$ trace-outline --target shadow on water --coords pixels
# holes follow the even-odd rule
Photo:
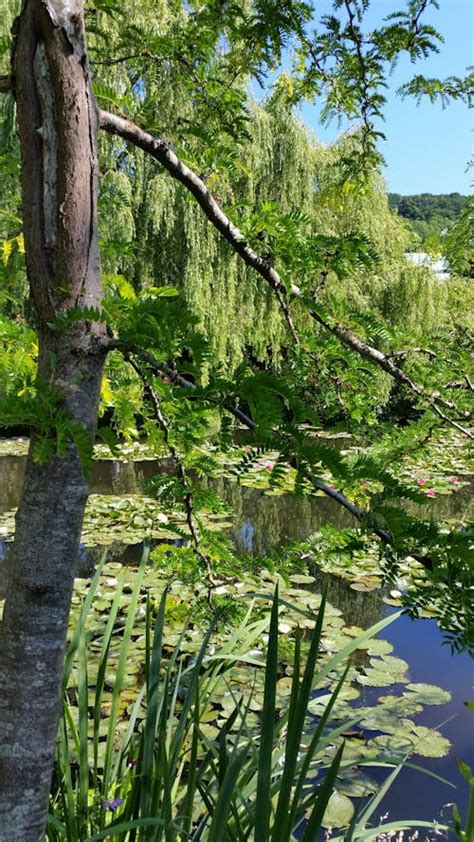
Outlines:
[[[440,708],[428,706],[420,717],[420,724],[441,729],[454,745],[447,756],[434,760],[421,758],[420,765],[456,784],[456,791],[435,779],[407,769],[397,780],[380,807],[381,814],[388,812],[391,820],[406,818],[429,820],[440,819],[441,805],[455,800],[463,813],[467,806],[467,792],[455,762],[460,757],[474,768],[474,717],[463,703],[474,698],[474,672],[472,660],[465,654],[452,655],[435,622],[431,620],[416,621],[404,615],[382,633],[384,637],[392,642],[395,655],[408,661],[410,681],[438,684],[452,693],[452,701]],[[240,551],[256,556],[263,556],[276,546],[295,539],[304,539],[326,522],[343,528],[354,525],[353,518],[327,497],[268,496],[259,489],[243,487],[228,480],[213,481],[213,488],[235,512],[231,536]],[[315,590],[319,591],[324,580],[329,578],[329,601],[341,611],[346,624],[367,628],[392,611],[383,601],[383,591],[377,590],[367,593],[354,591],[346,580],[316,572]],[[138,494],[144,491],[147,481],[158,472],[171,471],[169,461],[128,463],[101,461],[95,462],[90,493],[101,494]],[[0,513],[16,508],[20,496],[26,457],[3,455],[0,459]],[[460,522],[473,514],[473,502],[470,489],[466,488],[454,495],[440,496],[415,514]],[[128,545],[117,542],[107,548],[108,559],[136,565],[142,555],[143,543]],[[80,548],[79,575],[89,576],[104,551],[104,547]],[[385,691],[380,688],[364,688],[359,704],[373,704]],[[0,566],[7,546],[0,541]],[[445,811],[444,820],[450,817],[450,809]]]

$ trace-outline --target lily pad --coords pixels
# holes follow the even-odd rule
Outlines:
[[[399,730],[393,734],[379,736],[370,741],[368,745],[373,745],[394,753],[400,752],[417,754],[423,757],[439,758],[447,755],[451,747],[450,741],[437,731],[414,723],[410,720],[402,720]]]
[[[439,705],[444,704],[450,701],[452,697],[450,692],[443,689],[435,685],[423,683],[407,684],[404,695],[411,700],[422,704]]]
[[[337,779],[337,784],[338,792],[349,797],[354,798],[366,797],[374,793],[378,788],[378,784],[360,769],[355,768],[351,768],[344,771]]]
[[[322,826],[326,828],[338,827],[345,827],[349,824],[354,814],[355,810],[354,804],[347,795],[335,790],[330,797],[322,822]]]
[[[364,686],[375,687],[389,687],[394,683],[394,678],[386,671],[379,669],[367,669],[366,673],[361,673],[357,675],[357,681]],[[399,676],[395,680],[400,681]]]

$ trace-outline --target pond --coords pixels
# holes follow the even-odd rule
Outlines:
[[[442,707],[426,707],[418,720],[420,724],[439,729],[452,743],[452,750],[441,759],[421,758],[420,765],[456,784],[454,790],[439,781],[408,769],[399,778],[381,806],[379,814],[389,813],[391,820],[406,818],[430,820],[450,818],[451,809],[442,806],[454,801],[464,812],[467,805],[467,793],[455,761],[461,758],[474,768],[474,717],[463,704],[474,697],[474,664],[467,654],[452,654],[434,620],[412,620],[405,615],[385,630],[384,635],[394,646],[394,655],[408,662],[410,682],[436,684],[452,693],[452,700]],[[299,497],[287,494],[276,496],[265,494],[261,489],[244,487],[225,479],[217,480],[217,490],[235,513],[230,533],[239,550],[255,556],[263,555],[276,546],[293,539],[302,539],[315,532],[321,524],[328,523],[341,527],[354,525],[351,517],[328,497]],[[145,460],[136,462],[96,461],[90,493],[105,495],[137,495],[145,490],[147,481],[158,471],[171,471],[169,462]],[[366,628],[395,609],[384,602],[384,591],[379,589],[366,593],[354,591],[347,581],[331,576],[329,598],[332,605],[341,610],[346,625]],[[2,455],[0,459],[0,515],[15,508],[19,499],[26,458],[22,455]],[[434,518],[457,520],[473,517],[472,489],[467,485],[457,493],[430,501],[430,511]],[[110,547],[109,558],[127,563],[136,563],[141,555],[143,543],[131,545],[118,540]],[[92,569],[104,547],[82,546],[81,551],[82,573]],[[380,688],[365,687],[358,704],[373,705],[381,692]],[[0,564],[8,545],[0,542]],[[319,573],[316,589],[325,576]]]

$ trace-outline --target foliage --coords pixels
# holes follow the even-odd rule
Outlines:
[[[470,202],[468,197],[457,193],[436,195],[426,194],[407,196],[388,193],[389,207],[398,213],[398,215],[408,220],[410,230],[414,233],[409,247],[415,251],[420,249],[436,255],[444,254],[448,258],[451,270],[461,275],[469,275],[469,233],[470,229],[469,220],[473,213],[469,211]]]
[[[460,276],[472,279],[474,276],[474,241],[473,226],[474,204],[472,196],[466,204],[451,230],[447,234],[445,252],[450,266],[454,272]]]
[[[463,828],[459,810],[455,804],[453,808],[454,826],[454,832],[461,842],[468,842],[474,833],[474,776],[469,766],[460,759],[458,765],[460,771],[469,788],[469,801],[465,826]],[[470,710],[474,710],[474,706],[471,701],[466,703]]]
[[[457,646],[466,645],[471,531],[432,523],[407,507],[428,502],[422,489],[397,472],[397,465],[441,419],[469,434],[471,382],[467,368],[472,328],[465,313],[469,293],[462,282],[447,290],[427,271],[408,266],[404,257],[411,240],[406,225],[391,212],[380,170],[380,126],[390,73],[398,57],[406,52],[413,61],[436,52],[442,37],[423,18],[430,0],[411,0],[368,32],[364,20],[368,0],[333,0],[332,12],[315,22],[308,2],[149,2],[96,0],[87,4],[86,20],[94,90],[100,107],[110,108],[152,132],[193,169],[263,262],[281,275],[284,291],[277,297],[216,232],[182,184],[171,180],[142,151],[108,135],[100,139],[101,186],[99,204],[105,295],[99,308],[71,308],[40,328],[67,342],[79,323],[105,322],[111,342],[102,390],[100,433],[114,454],[119,438],[131,449],[141,437],[152,454],[168,454],[174,472],[156,478],[146,499],[91,500],[84,528],[86,543],[108,543],[129,536],[168,542],[153,553],[165,572],[178,567],[190,580],[239,572],[244,566],[224,533],[228,511],[208,482],[225,472],[273,492],[322,493],[337,500],[360,521],[360,531],[322,537],[328,570],[335,554],[345,567],[365,553],[355,584],[364,589],[378,583],[382,563],[394,580],[407,566],[417,585],[404,599],[413,611],[433,609]],[[260,835],[283,840],[309,807],[303,838],[314,838],[327,807],[352,819],[345,794],[332,791],[343,755],[325,757],[329,773],[319,789],[306,792],[307,761],[298,755],[313,676],[312,658],[299,686],[300,636],[292,643],[294,678],[279,686],[289,691],[289,708],[276,720],[277,599],[274,604],[263,704],[260,756],[255,752],[249,712],[256,698],[249,692],[245,706],[233,704],[218,746],[199,718],[221,673],[215,666],[202,677],[207,649],[198,647],[195,666],[181,659],[181,636],[159,683],[164,602],[152,644],[151,617],[156,608],[150,596],[144,633],[146,714],[134,698],[120,752],[115,757],[114,742],[139,587],[134,583],[110,704],[106,704],[107,738],[101,741],[102,708],[120,605],[115,599],[104,631],[93,699],[93,747],[88,746],[89,668],[84,627],[79,626],[77,688],[67,690],[60,745],[59,774],[49,833],[84,839],[107,831],[104,802],[116,803],[115,783],[124,787],[123,821],[149,821],[152,801],[160,805],[159,828],[143,825],[143,838],[221,838],[224,823],[230,838],[248,837],[256,820]],[[64,397],[36,373],[35,321],[27,295],[18,178],[19,159],[13,99],[8,95],[1,103],[0,164],[1,253],[0,396],[3,424],[32,427],[33,457],[38,463],[67,454],[73,442],[90,472],[93,443],[64,407]],[[408,426],[384,452],[342,454],[313,435],[324,423],[338,423],[359,434],[379,428],[382,414]],[[296,106],[319,98],[323,120],[346,118],[351,129],[326,149],[297,118]],[[373,738],[375,747],[405,751],[417,743],[427,753],[428,733],[405,717],[424,693],[416,687],[404,703],[402,728]],[[472,273],[469,204],[445,239],[453,271],[467,277]],[[402,93],[467,99],[468,79],[428,80],[416,75]],[[387,686],[389,671],[402,676],[404,667],[386,658],[357,673],[359,685]],[[250,451],[236,452],[231,443],[241,416],[250,416]],[[430,203],[423,197],[399,204],[408,216],[429,216]],[[437,203],[437,224],[453,215],[453,197]],[[277,742],[287,724],[285,762],[279,772]],[[351,830],[352,838],[364,837],[363,825],[372,815],[366,810]],[[393,359],[399,363],[396,394],[386,366]],[[355,335],[364,353],[339,340],[343,331]],[[198,827],[191,830],[191,805],[199,790]],[[247,92],[265,84],[267,96],[258,104]],[[378,554],[367,535],[375,533],[389,548]],[[184,703],[179,697],[183,675],[193,682]],[[144,764],[144,776],[126,767],[127,758]],[[1,0],[5,21],[12,18],[14,2]],[[1,40],[0,59],[6,70],[9,39]],[[431,750],[441,753],[447,746],[437,734]],[[291,302],[291,284],[297,284],[303,294]],[[294,560],[281,564],[294,577]],[[318,535],[308,545],[318,557]],[[229,721],[238,727],[231,745]],[[268,790],[278,800],[272,814]],[[230,594],[222,584],[223,608]],[[365,723],[377,718],[365,709]],[[232,653],[243,664],[248,654]],[[141,718],[141,737],[133,726]],[[433,569],[423,575],[423,560]]]
[[[359,649],[375,645],[374,636],[391,621],[385,619],[347,643],[340,652],[327,655],[322,634],[325,617],[325,595],[311,623],[314,630],[308,645],[296,627],[292,677],[279,678],[281,609],[289,604],[267,594],[272,611],[255,620],[251,605],[243,621],[215,646],[215,620],[203,638],[200,634],[190,659],[186,639],[186,616],[172,646],[168,629],[170,596],[165,589],[160,598],[148,589],[139,645],[144,664],[141,688],[130,689],[128,666],[136,638],[140,596],[145,572],[146,556],[130,587],[123,576],[118,580],[105,627],[90,626],[90,612],[104,581],[100,566],[79,610],[68,651],[64,677],[65,696],[47,833],[50,840],[97,840],[102,838],[157,839],[234,839],[289,840],[296,825],[301,825],[302,839],[313,840],[320,827],[350,825],[353,839],[364,839],[382,796],[407,760],[401,755],[384,755],[383,764],[396,767],[379,790],[357,814],[343,787],[351,794],[369,796],[375,789],[370,777],[353,768],[379,763],[376,749],[361,754],[343,735],[356,721],[367,716],[366,708],[349,718],[346,701],[347,659]],[[317,701],[322,710],[308,718],[308,704],[315,688],[325,686],[333,674],[333,688]],[[266,659],[256,647],[262,634],[266,634]],[[128,592],[125,623],[120,621],[124,590]],[[242,688],[237,681],[243,663],[249,673]],[[120,648],[117,665],[111,674],[112,659],[119,638]],[[86,640],[98,655],[93,668],[86,646]],[[331,719],[342,700],[342,709],[331,724]],[[220,728],[210,725],[217,715]],[[383,826],[369,832],[382,832]]]
[[[394,193],[388,193],[389,207],[403,217],[412,220],[421,220],[429,223],[433,218],[442,218],[454,222],[465,208],[469,198],[458,193],[444,194],[434,194],[428,193],[405,196]]]

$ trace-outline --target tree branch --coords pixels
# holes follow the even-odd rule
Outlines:
[[[201,178],[181,161],[167,143],[154,137],[129,121],[106,111],[100,111],[100,127],[107,132],[121,137],[151,155],[170,173],[172,177],[184,185],[194,197],[210,221],[248,266],[255,270],[268,284],[276,295],[295,344],[299,342],[286,299],[288,294],[294,299],[300,298],[302,290],[294,284],[286,287],[275,268],[266,260],[255,252],[245,239],[243,234],[224,212]],[[426,394],[423,387],[412,381],[387,355],[359,339],[349,328],[337,323],[328,323],[315,309],[310,309],[309,313],[312,319],[338,338],[342,343],[353,350],[360,356],[376,365],[420,398],[424,398],[432,408],[438,404],[448,409],[456,409],[455,405],[434,393]],[[446,421],[469,438],[474,439],[474,435],[444,413],[436,412]]]
[[[289,464],[303,475],[315,489],[321,491],[341,506],[360,522],[365,522],[368,529],[378,536],[385,545],[393,546],[392,536],[386,531],[368,522],[368,514],[343,494],[313,475],[312,471],[297,465],[295,457],[289,457]],[[130,354],[139,359],[143,360],[154,374],[160,377],[169,377],[171,381],[182,387],[193,391],[197,388],[195,384],[176,372],[169,364],[157,360],[149,353],[135,346],[125,346],[120,341],[114,339],[109,342],[109,350],[121,350],[130,362]],[[231,414],[250,430],[255,431],[258,427],[254,420],[232,404],[226,404],[222,407]],[[426,556],[410,554],[427,569],[432,570],[432,560]],[[176,465],[182,467],[178,454],[171,452]],[[133,366],[143,380],[143,376],[136,364],[132,362]],[[207,397],[207,401],[221,405]],[[160,425],[164,431],[165,429],[157,415]],[[191,502],[190,516],[192,517],[192,500]]]
[[[431,359],[436,359],[437,355],[435,352],[427,348],[419,347],[414,347],[401,350],[395,350],[386,355],[389,358],[395,358],[399,357],[403,358],[412,353],[418,353],[427,355]]]
[[[208,218],[226,240],[248,265],[264,278],[279,298],[280,304],[293,339],[297,343],[298,339],[287,304],[283,298],[288,292],[275,269],[249,246],[240,230],[231,221],[210,192],[202,179],[181,161],[166,142],[155,138],[129,121],[105,111],[100,111],[100,127],[109,133],[118,135],[154,157],[170,174],[190,191]],[[295,296],[300,294],[299,288],[293,285],[290,292]]]
[[[200,544],[200,535],[198,526],[195,522],[193,496],[184,464],[178,451],[170,439],[168,422],[161,409],[161,402],[152,385],[131,354],[129,353],[125,357],[137,374],[150,398],[156,420],[163,434],[164,440],[174,463],[183,493],[183,502],[186,519],[194,551],[203,565],[210,584],[214,586],[216,585],[209,559],[202,550]],[[146,364],[150,366],[148,359]]]

